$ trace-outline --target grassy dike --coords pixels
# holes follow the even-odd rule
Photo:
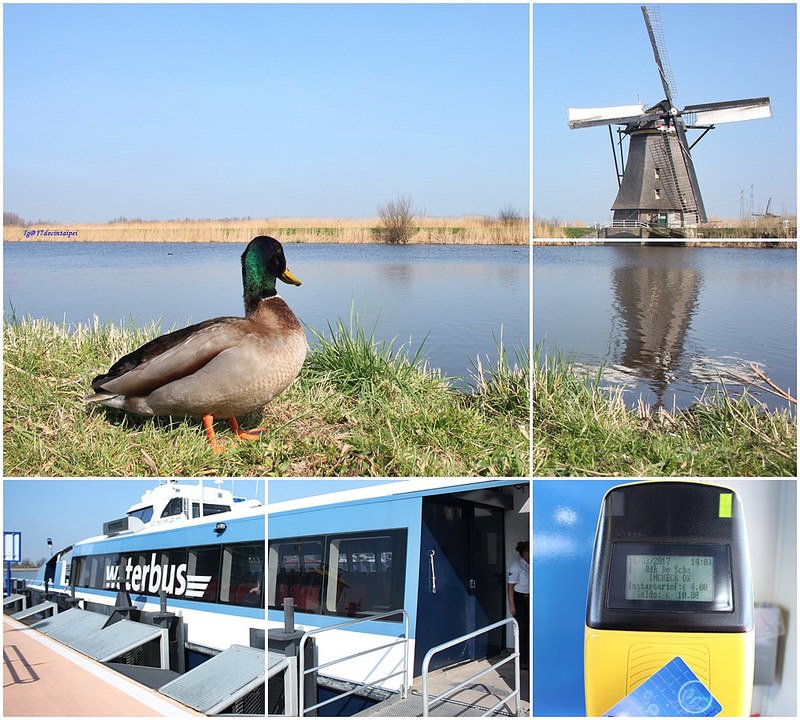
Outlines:
[[[86,409],[81,397],[89,392],[91,378],[114,360],[159,334],[157,326],[142,328],[107,325],[68,327],[41,320],[23,319],[4,323],[4,475],[9,476],[174,476],[209,475],[296,476],[523,476],[529,474],[529,396],[525,357],[513,364],[505,354],[496,367],[479,371],[471,381],[474,393],[456,392],[450,384],[389,343],[381,345],[359,328],[349,329],[340,324],[321,336],[294,385],[266,407],[261,417],[240,418],[243,428],[262,426],[269,429],[257,442],[236,442],[223,420],[214,426],[226,450],[218,456],[211,451],[198,420],[161,418],[146,419],[103,408]]]
[[[533,470],[535,476],[621,476],[638,477],[661,476],[797,476],[797,420],[789,410],[768,413],[746,398],[734,399],[724,394],[708,397],[675,414],[643,408],[627,409],[620,392],[598,388],[601,373],[589,378],[561,358],[546,358],[535,351],[532,376],[533,444]]]

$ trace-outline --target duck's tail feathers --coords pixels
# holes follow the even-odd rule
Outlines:
[[[86,405],[96,403],[112,407],[122,407],[125,397],[106,391],[101,391],[83,397],[83,401]]]

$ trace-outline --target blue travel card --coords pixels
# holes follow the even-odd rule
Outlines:
[[[680,657],[676,657],[608,711],[604,716],[617,717],[709,717],[718,715],[723,708],[720,704]]]

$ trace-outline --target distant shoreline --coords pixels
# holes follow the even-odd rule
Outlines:
[[[381,221],[376,218],[357,219],[319,218],[277,218],[260,220],[139,222],[133,221],[99,224],[52,224],[6,225],[3,229],[3,242],[141,242],[164,243],[230,243],[245,244],[257,235],[270,235],[286,243],[333,243],[350,244],[385,243]],[[499,219],[470,216],[449,218],[415,218],[412,222],[412,232],[406,244],[493,245],[527,245],[529,241],[529,228],[527,219],[505,222]]]
[[[684,246],[688,248],[704,247],[709,248],[732,248],[755,249],[796,249],[796,240],[740,240],[732,239],[730,240],[692,240],[678,241],[672,240],[665,242],[665,246],[673,245],[677,242],[683,242]],[[595,246],[618,247],[624,245],[629,245],[633,247],[643,247],[642,242],[638,240],[629,241],[588,239],[582,240],[562,240],[553,239],[549,240],[533,240],[533,247],[571,246],[576,247]],[[658,247],[658,240],[649,240],[646,247]]]

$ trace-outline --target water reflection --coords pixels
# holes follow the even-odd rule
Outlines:
[[[612,271],[612,283],[615,299],[613,307],[619,322],[612,324],[611,348],[616,348],[616,362],[628,371],[645,380],[655,395],[657,405],[662,406],[668,388],[675,380],[683,360],[686,341],[692,319],[696,311],[703,278],[702,273],[675,258],[673,254],[686,252],[685,250],[661,248],[657,256],[646,256],[652,264],[630,264],[627,252],[620,257],[621,264]]]
[[[413,278],[413,268],[411,264],[405,263],[399,263],[395,264],[385,264],[379,266],[379,271],[381,275],[387,282],[388,286],[397,289],[405,289],[410,285]]]
[[[533,254],[533,342],[548,355],[562,354],[591,375],[603,365],[603,383],[622,388],[627,405],[636,405],[640,398],[651,405],[687,407],[705,392],[719,390],[721,377],[734,396],[740,392],[741,384],[730,377],[731,372],[754,380],[748,365],[755,364],[782,388],[796,389],[796,253],[794,249],[692,248],[591,245],[536,247]],[[763,392],[757,398],[771,407],[785,407],[785,402]]]

